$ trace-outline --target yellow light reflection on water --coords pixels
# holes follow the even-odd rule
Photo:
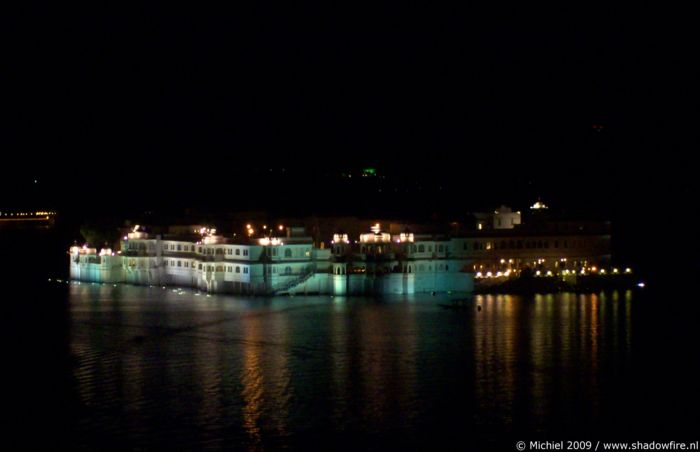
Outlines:
[[[256,342],[260,340],[262,333],[259,328],[259,320],[254,318],[245,325],[246,331],[246,339],[243,348],[243,366],[241,378],[241,382],[243,386],[241,393],[244,401],[244,405],[242,409],[243,421],[243,426],[250,438],[255,443],[259,443],[261,439],[260,422],[262,414],[263,390],[263,375],[261,365],[261,352],[259,347]]]

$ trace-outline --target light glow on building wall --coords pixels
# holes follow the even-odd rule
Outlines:
[[[414,242],[414,234],[412,233],[402,233],[398,235],[400,236],[399,237],[398,241],[401,242]]]
[[[381,227],[379,223],[376,223],[369,229],[373,232],[371,233],[360,234],[360,242],[365,243],[387,243],[391,242],[391,236],[389,233],[385,233],[381,232]]]
[[[349,239],[348,234],[334,234],[332,243],[344,243],[348,244],[350,243]]]
[[[70,249],[70,254],[82,254],[84,255],[97,254],[97,252],[96,248],[91,248],[87,245],[89,244],[85,244],[81,247],[73,245]]]
[[[361,234],[360,239],[361,242],[366,243],[380,242],[381,243],[387,243],[391,241],[391,237],[389,233],[383,233],[371,233]]]
[[[141,226],[137,224],[131,229],[133,230],[126,235],[125,240],[130,239],[144,239],[148,238],[148,234],[145,231],[141,230]]]
[[[285,244],[278,238],[277,238],[264,237],[259,239],[259,244],[263,246],[277,246]]]
[[[207,235],[212,236],[216,234],[216,228],[212,228],[202,227],[198,230],[195,230],[196,233],[198,233],[203,236]]]

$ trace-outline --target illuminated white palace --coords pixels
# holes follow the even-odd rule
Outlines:
[[[354,241],[346,234],[335,234],[330,247],[314,247],[311,237],[306,236],[304,228],[279,226],[275,233],[253,239],[253,229],[247,224],[247,237],[224,237],[214,229],[203,227],[192,228],[181,236],[154,235],[137,226],[120,240],[120,251],[75,246],[70,249],[70,278],[82,281],[167,286],[190,287],[209,292],[269,295],[284,294],[321,294],[344,295],[377,294],[408,294],[430,292],[471,292],[473,288],[472,260],[462,251],[466,248],[455,238],[406,232],[394,235],[381,231],[378,224]]]

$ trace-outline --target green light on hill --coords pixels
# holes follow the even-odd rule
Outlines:
[[[363,175],[366,176],[376,176],[376,169],[374,168],[366,168],[364,169],[363,170]]]

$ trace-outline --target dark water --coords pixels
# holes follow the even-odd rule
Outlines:
[[[300,297],[267,299],[196,295],[192,291],[126,286],[51,283],[49,289],[66,295],[65,340],[45,362],[57,367],[46,373],[46,381],[60,396],[48,420],[60,424],[59,440],[80,448],[255,449],[299,448],[360,450],[453,448],[512,449],[515,439],[639,439],[641,434],[652,439],[688,437],[696,417],[698,397],[694,347],[665,350],[645,330],[655,317],[642,293],[629,291],[584,295],[476,296],[473,307],[460,311],[446,310],[437,305],[441,297],[421,296],[383,299]]]
[[[700,373],[697,290],[654,281],[643,291],[551,295],[476,297],[471,308],[459,311],[441,309],[441,297],[424,296],[378,299],[314,297],[250,298],[221,297],[153,288],[47,282],[68,262],[62,248],[33,236],[26,242],[15,236],[3,243],[4,367],[3,439],[10,449],[116,449],[341,450],[513,450],[516,440],[576,439],[587,440],[697,440]]]

